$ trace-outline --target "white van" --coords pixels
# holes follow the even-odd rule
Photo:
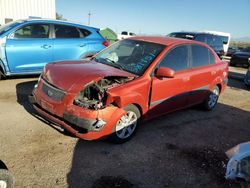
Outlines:
[[[125,39],[133,36],[136,36],[136,34],[131,32],[126,31],[122,31],[120,35],[119,33],[117,39],[118,37],[118,41],[119,40]]]
[[[223,46],[225,56],[226,55],[228,50],[231,37],[230,33],[221,32],[217,31],[210,31],[204,30],[206,31],[201,31],[201,32],[215,35],[220,36],[220,37],[223,42]]]

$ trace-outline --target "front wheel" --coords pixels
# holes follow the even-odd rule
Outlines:
[[[131,139],[135,133],[137,129],[137,126],[139,122],[140,118],[140,112],[138,108],[134,105],[129,105],[124,108],[124,109],[126,112],[126,114],[121,117],[118,121],[115,126],[114,131],[110,137],[111,142],[119,144],[123,143]]]
[[[3,80],[4,79],[4,75],[2,71],[0,69],[0,80]]]
[[[205,110],[212,110],[216,105],[219,97],[220,91],[219,87],[217,86],[215,86],[214,89],[213,89],[205,100],[203,104]]]

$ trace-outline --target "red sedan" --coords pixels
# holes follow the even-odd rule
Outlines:
[[[135,133],[138,123],[173,111],[201,103],[206,110],[212,110],[216,105],[219,95],[225,88],[228,78],[228,67],[227,63],[221,61],[215,52],[206,44],[195,41],[163,37],[133,37],[118,42],[102,51],[89,60],[69,61],[57,62],[48,64],[44,69],[30,99],[34,107],[41,116],[50,121],[60,125],[78,137],[87,140],[91,140],[108,137],[113,141],[117,143],[122,143],[130,139]]]

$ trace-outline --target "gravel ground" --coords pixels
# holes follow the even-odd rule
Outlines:
[[[5,162],[14,176],[16,187],[93,187],[97,188],[114,187],[174,187],[178,188],[187,187],[217,188],[221,187],[230,188],[240,186],[236,183],[226,181],[224,177],[227,160],[224,152],[237,144],[250,140],[250,92],[240,80],[229,80],[229,88],[221,95],[218,106],[211,112],[203,112],[198,106],[170,114],[148,122],[140,126],[136,136],[130,141],[122,145],[114,145],[104,141],[84,141],[66,134],[61,130],[38,119],[26,98],[36,82],[37,78],[14,78],[6,80],[0,81],[0,159]]]

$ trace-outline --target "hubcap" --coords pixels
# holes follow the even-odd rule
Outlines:
[[[209,96],[208,104],[210,108],[213,108],[216,104],[218,99],[219,93],[218,89],[216,87]]]
[[[7,182],[6,181],[0,180],[0,188],[7,188]]]
[[[137,118],[138,120],[136,113],[132,111],[128,111],[126,115],[125,113],[124,117],[123,115],[116,125],[116,134],[119,138],[124,139],[129,137],[130,136],[131,136],[135,129],[137,124]]]

